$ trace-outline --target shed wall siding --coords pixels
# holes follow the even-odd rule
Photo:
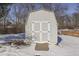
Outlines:
[[[54,12],[44,11],[46,10],[41,10],[39,11],[38,11],[30,13],[27,24],[26,24],[25,28],[26,32],[28,35],[32,35],[32,21],[36,21],[40,22],[47,21],[51,22],[51,28],[49,29],[51,29],[50,42],[54,44],[56,43],[57,39],[57,23]]]

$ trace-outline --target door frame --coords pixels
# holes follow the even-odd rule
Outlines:
[[[51,22],[49,21],[32,21],[31,26],[32,24],[32,33],[34,30],[34,24],[32,23],[39,23],[40,25],[40,30],[38,31],[34,31],[36,32],[40,32],[40,31],[44,33],[45,32],[49,33],[48,34],[48,39],[49,40],[43,41],[42,38],[42,34],[40,34],[40,40],[38,41],[33,41],[36,42],[49,42],[50,40],[50,35],[49,34],[51,33],[50,30],[51,32],[50,26],[51,28]],[[49,23],[48,26],[48,31],[42,31],[42,23]],[[32,34],[33,36],[33,33]],[[32,39],[33,39],[33,38],[32,37]]]

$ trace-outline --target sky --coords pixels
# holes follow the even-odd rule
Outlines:
[[[65,13],[69,15],[71,15],[75,12],[77,11],[75,10],[77,5],[77,3],[65,3],[68,7],[68,9]],[[11,15],[13,19],[15,19],[14,15],[12,15],[14,12],[12,8],[10,14]],[[38,4],[35,5],[37,6],[36,9],[39,9],[40,7],[40,5]],[[13,7],[13,6],[12,5],[12,7]]]
[[[77,5],[76,3],[70,3],[66,5],[70,6],[69,7],[68,11],[66,13],[70,15],[75,12],[77,11],[75,10]]]

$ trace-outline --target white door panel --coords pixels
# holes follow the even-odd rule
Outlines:
[[[38,22],[40,21],[36,22],[37,21],[34,22],[33,20],[32,25],[32,36],[34,37],[33,40],[38,41],[49,41],[50,39],[50,22]]]
[[[48,33],[40,33],[43,35],[41,36],[43,41],[47,41],[48,39]]]
[[[42,23],[42,29],[41,27],[42,31],[48,31],[48,23]]]

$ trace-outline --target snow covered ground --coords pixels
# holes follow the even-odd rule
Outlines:
[[[6,56],[34,56],[38,55],[43,56],[79,56],[79,38],[78,37],[74,37],[65,35],[60,35],[61,39],[62,37],[62,41],[60,45],[61,46],[49,45],[49,51],[35,51],[35,44],[33,44],[30,46],[21,46],[19,49],[15,47],[7,46],[2,46],[2,48],[0,48],[0,56],[3,56],[1,55]]]

